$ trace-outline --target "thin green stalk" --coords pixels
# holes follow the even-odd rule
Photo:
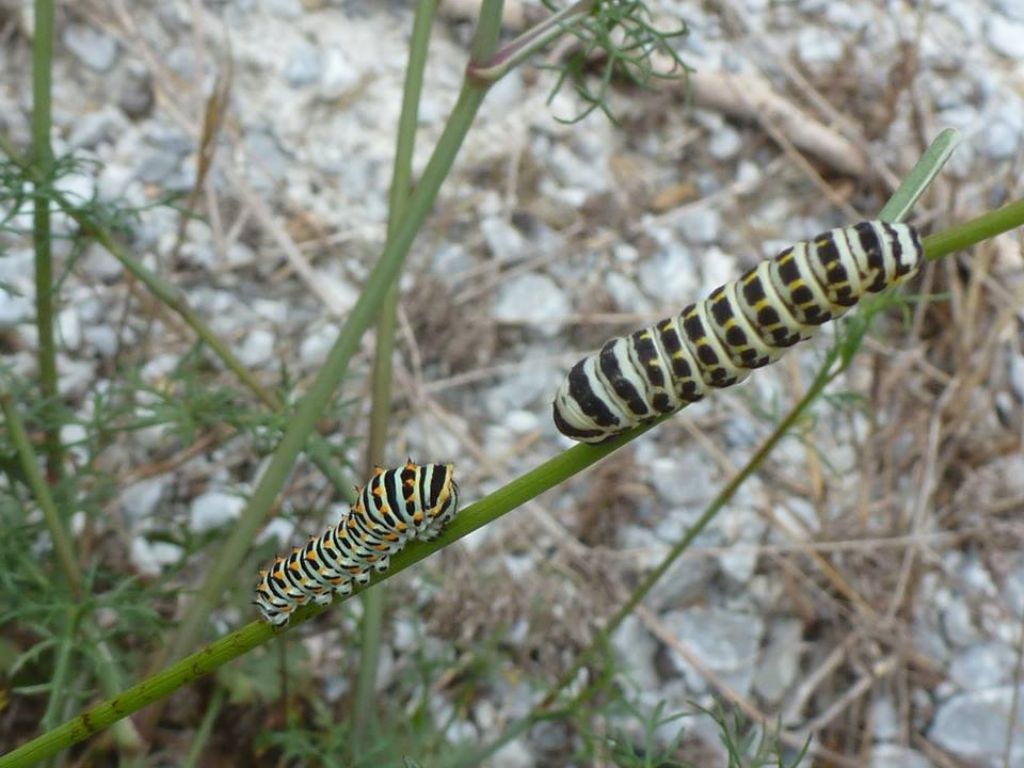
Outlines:
[[[67,701],[67,680],[71,665],[71,659],[75,649],[78,618],[78,610],[69,604],[64,610],[62,633],[55,656],[48,697],[47,707],[41,721],[41,726],[45,729],[52,729],[64,714],[62,710]]]
[[[393,238],[404,215],[412,180],[412,164],[420,103],[431,29],[437,11],[437,0],[425,0],[416,6],[397,135],[395,160],[389,198],[388,238]],[[372,742],[376,711],[376,691],[386,590],[382,586],[365,592],[361,596],[363,607],[361,626],[360,660],[356,684],[352,749],[354,759]],[[388,292],[378,315],[372,386],[372,396],[367,453],[367,468],[386,464],[386,448],[392,392],[392,360],[399,296],[398,285],[396,280]]]
[[[270,511],[305,442],[347,370],[348,363],[400,270],[406,254],[429,213],[438,192],[450,169],[488,89],[482,85],[465,82],[451,115],[417,186],[410,196],[406,214],[369,278],[317,377],[295,411],[291,422],[242,515],[181,624],[172,644],[172,657],[179,655],[194,645],[210,613],[228,584],[233,581],[257,530]],[[501,0],[488,0],[484,3],[473,49],[474,55],[494,51],[500,27]],[[496,7],[499,19],[493,22],[489,16]]]
[[[222,709],[226,696],[225,691],[222,687],[218,687],[208,705],[200,725],[193,737],[187,756],[182,764],[182,768],[193,768],[198,765],[204,749],[209,742],[216,719]]]
[[[553,14],[505,45],[487,61],[474,63],[468,70],[469,76],[483,82],[497,82],[510,71],[552,41],[564,34],[569,27],[590,15],[597,4],[597,0],[582,0]]]
[[[1005,232],[1022,226],[1024,219],[1024,200],[1020,200],[947,230],[927,236],[923,242],[927,260],[937,260],[957,251],[963,250]]]
[[[65,524],[51,495],[49,486],[41,473],[38,460],[10,393],[4,391],[0,396],[0,404],[7,424],[9,436],[17,451],[22,470],[41,512],[54,546],[58,564],[70,588],[71,594],[77,599],[82,593],[82,579],[66,529]]]
[[[38,174],[33,201],[33,235],[35,250],[35,293],[40,385],[44,399],[43,422],[48,472],[51,482],[57,482],[63,475],[62,447],[60,440],[60,413],[54,325],[54,290],[50,212],[48,191],[52,183],[54,159],[50,138],[52,123],[51,105],[54,26],[54,0],[34,0],[34,31],[32,65],[33,93],[33,108],[31,121],[32,143],[32,165]]]

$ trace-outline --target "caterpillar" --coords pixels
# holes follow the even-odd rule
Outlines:
[[[404,466],[387,470],[376,468],[373,477],[357,493],[357,499],[338,523],[284,557],[279,555],[269,570],[260,570],[255,602],[265,620],[277,628],[286,625],[297,607],[312,601],[320,606],[330,603],[334,592],[350,595],[354,584],[367,585],[373,570],[381,574],[388,569],[391,557],[413,539],[431,540],[436,537],[457,513],[458,491],[452,464],[418,465],[409,460]]]
[[[789,347],[812,336],[817,327],[844,314],[864,296],[904,282],[917,272],[924,256],[919,236],[913,226],[867,220],[848,227],[831,229],[759,263],[735,280],[713,290],[708,297],[684,308],[681,313],[626,336],[607,341],[599,351],[577,362],[560,385],[553,404],[554,423],[561,433],[580,442],[597,443],[702,399],[711,388],[725,388],[746,379],[752,370],[778,360]]]

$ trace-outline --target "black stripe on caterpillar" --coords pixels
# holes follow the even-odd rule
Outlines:
[[[264,620],[277,627],[285,626],[297,607],[311,601],[320,605],[327,605],[335,592],[347,595],[353,591],[353,584],[364,585],[370,582],[371,571],[383,572],[388,569],[391,557],[413,539],[431,540],[436,537],[457,513],[458,491],[452,464],[417,465],[409,460],[403,467],[385,470],[378,467],[369,482],[357,492],[357,500],[339,522],[285,557],[279,556],[269,569],[260,571],[255,602]]]
[[[578,441],[597,443],[702,399],[710,388],[725,388],[745,379],[751,370],[778,360],[790,346],[811,337],[819,325],[842,315],[864,296],[904,282],[917,272],[924,256],[918,232],[910,225],[870,221],[827,231],[763,261],[737,279],[714,290],[707,298],[684,308],[680,314],[625,336],[608,341],[600,350],[575,364],[558,390],[553,405],[555,423],[560,432]]]

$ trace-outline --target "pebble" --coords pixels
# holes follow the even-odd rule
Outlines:
[[[33,299],[25,295],[20,295],[12,293],[0,286],[0,328],[9,327],[23,323],[33,322],[35,312]]]
[[[118,45],[114,38],[87,25],[72,22],[67,25],[62,38],[65,46],[76,58],[88,67],[100,73],[109,71],[115,64],[118,52]]]
[[[928,738],[939,747],[952,753],[960,759],[990,764],[994,764],[1002,759],[1007,741],[1011,710],[1015,693],[1010,686],[968,692],[954,696],[940,705],[928,734]],[[1013,725],[1009,765],[1024,765],[1024,707],[1017,707],[1016,721]],[[1024,701],[1024,686],[1018,692],[1018,697]]]
[[[806,27],[798,34],[797,47],[799,57],[805,64],[831,64],[839,61],[843,54],[843,46],[842,39],[819,28]]]
[[[177,563],[183,558],[183,549],[179,546],[170,542],[160,541],[151,542],[142,536],[133,537],[130,549],[130,561],[135,570],[146,577],[155,577],[161,574],[163,567]]]
[[[642,312],[651,309],[651,302],[638,287],[635,279],[617,272],[608,271],[605,276],[604,283],[605,289],[614,302],[616,307],[625,312]]]
[[[73,305],[61,310],[58,316],[57,327],[59,334],[59,338],[65,349],[71,351],[76,351],[81,347],[83,336],[82,325],[77,311]]]
[[[1016,21],[994,14],[989,17],[985,26],[985,36],[992,50],[1006,57],[1017,60],[1024,60],[1024,46],[1022,42],[1024,38],[1024,22]]]
[[[153,519],[157,508],[170,484],[169,476],[157,476],[131,485],[121,491],[120,504],[124,517],[132,523],[143,524]]]
[[[987,642],[969,647],[954,657],[949,670],[949,678],[958,684],[965,690],[973,690],[993,687],[1009,683],[1014,672],[1016,655],[1013,649],[1006,645],[996,642]]]
[[[526,240],[516,227],[500,215],[486,217],[480,223],[480,229],[492,256],[500,261],[506,262],[521,258],[528,248]]]
[[[273,333],[264,329],[254,329],[246,337],[244,342],[238,350],[238,356],[245,365],[254,368],[263,366],[269,363],[274,355],[274,345],[275,339]]]
[[[116,331],[109,326],[103,325],[91,325],[84,328],[83,335],[85,340],[94,351],[103,359],[110,359],[116,354],[118,347],[118,340]]]
[[[723,161],[730,160],[738,154],[743,145],[743,139],[739,131],[728,125],[723,125],[712,133],[707,144],[708,151],[716,160]]]
[[[677,242],[663,243],[663,249],[653,257],[641,263],[638,273],[639,283],[648,295],[662,302],[664,306],[677,306],[696,293],[698,282],[694,273],[694,261],[688,248]]]
[[[149,116],[152,112],[155,102],[155,95],[150,74],[145,68],[135,65],[129,67],[120,83],[117,98],[117,106],[127,117],[133,120],[140,120]]]
[[[76,149],[91,149],[102,143],[113,143],[119,133],[123,133],[127,128],[125,119],[119,111],[111,106],[107,105],[93,112],[88,113],[80,117],[75,123],[68,138],[69,147]]]
[[[323,363],[336,340],[339,330],[333,323],[320,326],[303,337],[299,349],[299,357],[304,366],[315,369]]]
[[[317,46],[307,41],[303,40],[294,45],[289,53],[284,70],[284,77],[292,87],[299,88],[311,85],[319,82],[323,69],[323,55]]]
[[[326,51],[322,63],[322,70],[318,92],[320,98],[327,101],[333,101],[340,98],[356,86],[359,81],[360,73],[343,52],[335,47],[331,47]]]
[[[680,643],[687,647],[701,662],[713,671],[738,695],[746,696],[750,691],[758,664],[758,652],[764,627],[762,618],[754,614],[733,612],[717,607],[697,607],[689,610],[667,613],[663,619]],[[692,690],[701,691],[706,684],[703,676],[670,648],[669,655],[677,669],[685,676]]]
[[[871,703],[871,721],[874,739],[880,742],[890,741],[899,738],[901,726],[900,716],[892,697],[888,692],[880,692]]]
[[[1019,21],[1024,21],[1024,0],[993,0],[993,4],[997,10],[1006,16]]]
[[[488,764],[496,768],[533,768],[537,764],[527,744],[521,739],[517,738],[504,744],[496,753],[489,758]]]
[[[757,663],[757,668],[753,680],[754,689],[765,701],[775,704],[780,703],[793,682],[799,669],[799,660],[804,648],[802,643],[803,623],[792,619],[781,619],[773,622],[770,631],[770,640]]]
[[[513,323],[526,323],[532,329],[547,337],[557,336],[572,308],[563,290],[548,276],[536,274],[525,274],[508,279],[499,289],[497,298],[492,307],[492,316],[500,322]]]
[[[641,690],[653,691],[658,689],[661,680],[661,676],[655,666],[654,662],[658,649],[658,642],[638,617],[631,615],[624,619],[612,637],[612,644],[621,667],[616,671],[633,685]]]
[[[869,763],[869,768],[932,768],[933,765],[930,760],[921,753],[908,747],[893,745],[878,745],[872,750]]]
[[[209,491],[197,497],[192,502],[189,512],[189,524],[192,531],[199,534],[216,529],[239,518],[247,502],[242,496],[222,491]]]

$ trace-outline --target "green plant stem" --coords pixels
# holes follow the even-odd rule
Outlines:
[[[50,138],[52,123],[51,104],[54,27],[54,0],[34,0],[34,32],[32,61],[33,107],[31,122],[32,144],[32,165],[38,174],[33,201],[33,235],[35,250],[35,294],[40,386],[44,398],[43,417],[48,474],[51,482],[58,482],[63,475],[62,447],[60,440],[60,413],[54,325],[54,284],[53,275],[50,203],[44,189],[50,187],[53,179],[54,159]]]
[[[57,645],[50,684],[47,707],[40,723],[44,729],[50,729],[60,722],[67,699],[67,680],[71,665],[71,659],[75,649],[78,619],[78,610],[70,604],[64,608],[61,636]]]
[[[82,593],[82,580],[71,543],[57,507],[50,493],[50,488],[41,473],[38,460],[10,393],[4,391],[0,396],[0,407],[3,411],[10,438],[17,451],[22,470],[42,514],[54,546],[58,564],[69,586],[71,594],[77,599]]]
[[[514,68],[555,39],[566,33],[567,29],[577,22],[588,17],[597,5],[597,0],[581,0],[574,4],[550,16],[505,45],[488,60],[473,63],[467,70],[469,76],[481,82],[495,83]]]
[[[444,130],[416,188],[410,196],[406,213],[394,237],[390,239],[322,367],[307,393],[295,410],[291,422],[252,495],[246,508],[184,618],[171,646],[173,658],[193,646],[210,613],[228,584],[233,581],[256,532],[270,511],[307,438],[347,370],[348,364],[363,334],[372,322],[392,283],[396,280],[408,250],[425,220],[488,90],[486,86],[465,82]],[[473,50],[492,51],[496,45],[500,24],[501,1],[491,0],[484,3],[484,10],[496,5],[500,16],[497,22],[483,24],[483,10]]]
[[[965,249],[1003,233],[1024,225],[1024,200],[1019,200],[950,229],[926,237],[923,242],[927,260],[937,260],[957,251]]]
[[[388,239],[393,238],[404,215],[412,180],[412,163],[422,88],[432,25],[436,15],[437,0],[422,0],[416,7],[397,135],[395,159],[389,197]],[[351,756],[355,758],[364,751],[372,739],[376,712],[376,683],[378,674],[384,607],[386,592],[382,586],[361,594],[363,609],[361,624],[360,660],[356,684],[352,747]],[[392,392],[392,362],[399,295],[397,279],[387,293],[377,319],[371,407],[367,453],[368,470],[386,464],[386,449]]]
[[[215,721],[223,706],[226,696],[223,687],[218,687],[208,705],[200,725],[195,734],[184,762],[181,768],[193,768],[198,764],[204,748],[209,742]]]

